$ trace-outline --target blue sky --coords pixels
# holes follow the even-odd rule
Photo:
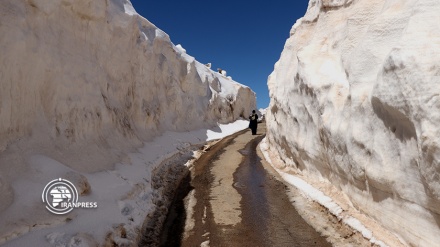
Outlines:
[[[212,69],[222,68],[236,81],[252,88],[257,94],[257,108],[264,108],[268,106],[269,100],[267,85],[267,78],[274,68],[274,64],[279,59],[290,30],[295,21],[304,15],[308,4],[308,0],[280,0],[264,1],[256,0],[252,1],[230,0],[217,1],[207,0],[203,1],[197,0],[180,1],[174,0],[155,1],[137,0],[131,0],[136,11],[169,35],[175,45],[180,44],[186,49],[188,54],[192,56],[201,63],[212,63]]]

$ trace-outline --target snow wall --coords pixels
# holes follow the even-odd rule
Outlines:
[[[272,153],[279,156],[282,161],[278,165],[301,172],[315,178],[327,180],[347,194],[354,206],[400,236],[404,243],[415,246],[438,246],[440,239],[440,56],[440,2],[435,0],[331,0],[311,0],[306,14],[293,25],[281,56],[268,80],[271,100],[267,113],[267,139]]]
[[[15,199],[26,196],[14,194],[14,182],[30,172],[29,157],[41,154],[59,162],[82,174],[112,169],[113,164],[124,159],[125,154],[166,131],[186,131],[211,127],[219,123],[227,123],[249,114],[256,106],[255,92],[206,67],[187,54],[182,47],[173,45],[168,35],[136,13],[128,0],[29,0],[25,1],[1,0],[0,5],[0,191],[0,213],[12,205]],[[41,195],[34,195],[33,204],[41,206]]]
[[[122,0],[99,1],[85,0],[44,1],[40,0],[18,1],[9,0],[0,2],[0,46],[1,50],[0,99],[0,151],[5,151],[10,144],[20,139],[38,140],[39,149],[49,149],[56,147],[64,151],[82,150],[91,156],[103,146],[109,149],[123,145],[112,141],[122,139],[130,146],[158,135],[165,130],[184,131],[211,126],[217,122],[224,123],[233,121],[242,116],[247,116],[255,106],[255,93],[245,86],[239,84],[209,69],[186,54],[180,47],[172,44],[168,35],[137,14],[129,2]],[[75,157],[78,163],[83,163],[80,157]],[[99,169],[97,165],[86,170]],[[69,153],[63,152],[64,157]]]

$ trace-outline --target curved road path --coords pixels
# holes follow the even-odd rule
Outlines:
[[[284,184],[273,178],[264,168],[256,150],[258,144],[264,137],[264,126],[259,124],[259,134],[254,136],[247,130],[238,133],[224,139],[212,147],[197,161],[190,174],[182,183],[168,216],[162,238],[162,246],[241,246],[331,246],[325,239],[303,220],[297,212],[286,194],[286,189]]]

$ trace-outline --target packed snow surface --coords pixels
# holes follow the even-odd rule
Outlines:
[[[440,240],[440,98],[440,2],[429,0],[410,0],[406,1],[384,0],[344,0],[332,1],[310,0],[306,15],[293,26],[281,56],[268,80],[271,101],[266,115],[268,132],[267,139],[270,153],[278,155],[286,167],[318,179],[328,181],[345,193],[357,209],[373,218],[388,229],[398,234],[404,243],[415,246],[437,246]]]
[[[247,121],[235,121],[248,115],[255,106],[255,93],[247,87],[211,70],[188,55],[182,45],[174,46],[167,34],[136,13],[128,0],[68,0],[54,1],[34,0],[28,1],[2,0],[0,4],[0,178],[0,244],[15,246],[85,246],[108,241],[121,245],[135,242],[148,215],[161,195],[155,195],[162,182],[153,175],[160,171],[173,170],[179,161],[183,164],[193,156],[193,151],[208,141],[247,127]],[[41,199],[42,190],[48,182],[62,177],[74,183],[83,202],[98,202],[98,209],[75,209],[67,215],[53,215],[47,211]],[[225,127],[230,122],[236,122],[233,126]],[[152,188],[153,179],[156,188]]]

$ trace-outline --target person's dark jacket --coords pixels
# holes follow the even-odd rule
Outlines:
[[[250,115],[249,118],[250,122],[249,124],[249,128],[251,128],[252,129],[257,127],[258,123],[258,115],[255,113],[254,113]]]

